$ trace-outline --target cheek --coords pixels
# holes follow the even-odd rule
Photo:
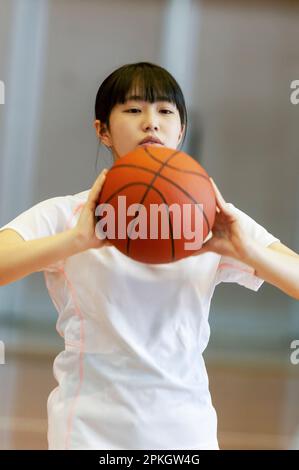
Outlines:
[[[173,132],[172,134],[173,138],[177,140],[180,137],[181,127],[180,125],[176,125],[178,126],[174,126]]]
[[[116,129],[115,135],[124,136],[129,136],[132,131],[133,127],[132,123],[125,119],[120,119],[116,122],[115,131]]]
[[[180,119],[175,118],[173,122],[172,120],[172,124],[173,134],[179,135],[182,127],[181,124]]]
[[[131,123],[126,120],[122,119],[118,119],[114,121],[114,125],[111,134],[114,146],[116,151],[119,155],[121,157],[133,149],[135,145],[136,136],[136,132],[135,127]]]

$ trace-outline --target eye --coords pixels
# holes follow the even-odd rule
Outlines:
[[[136,108],[131,108],[125,111],[128,112],[134,112],[135,114],[135,111],[142,111]],[[174,114],[173,112],[167,109],[163,109],[159,111],[166,113],[165,112],[170,114]]]

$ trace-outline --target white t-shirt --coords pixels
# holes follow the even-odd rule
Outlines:
[[[55,359],[53,369],[58,385],[48,397],[48,435],[49,449],[146,449],[217,449],[217,417],[211,401],[207,374],[202,354],[208,343],[210,332],[208,318],[211,299],[216,285],[222,282],[235,282],[256,292],[264,281],[254,276],[252,268],[231,258],[212,253],[208,253],[165,264],[145,264],[132,260],[111,245],[100,249],[90,249],[43,268],[47,288],[58,313],[57,330],[65,341],[65,349]],[[37,204],[0,229],[9,228],[16,230],[26,241],[56,234],[76,225],[80,212],[88,196],[88,190],[77,194],[51,198]],[[230,204],[238,214],[248,233],[262,245],[266,246],[278,240],[247,215]]]

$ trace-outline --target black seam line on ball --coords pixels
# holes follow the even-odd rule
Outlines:
[[[173,262],[175,259],[175,248],[173,235],[173,231],[172,222],[170,216],[169,208],[166,199],[161,192],[154,187],[150,189],[157,191],[159,194],[162,200],[166,205],[166,209],[167,211],[169,228],[170,232],[171,248],[171,255]],[[130,247],[131,237],[131,233],[134,225],[135,228],[136,223],[132,225],[132,227],[128,236],[127,245],[127,253],[129,253]],[[137,215],[139,215],[139,211],[137,209]],[[140,201],[139,205],[142,204]],[[135,216],[136,218],[136,214],[135,212]]]
[[[108,198],[104,204],[109,203],[109,202],[118,192],[122,191],[122,190],[132,186],[140,186],[140,185],[148,187],[148,183],[140,182],[136,182],[132,183],[129,183],[121,188]],[[171,219],[169,218],[170,231],[171,235],[172,249],[172,258],[174,261],[174,247],[173,232]],[[152,190],[156,191],[167,206],[168,216],[169,214],[169,209],[168,205],[164,196],[161,192],[160,190],[153,186],[152,185]],[[204,213],[201,207],[196,205],[197,208],[201,210],[204,215]],[[100,218],[98,215],[98,220],[100,220]]]
[[[209,177],[201,173],[195,171],[189,170],[184,170],[180,168],[178,168],[172,165],[169,165],[166,161],[166,165],[165,166],[170,169],[183,173],[197,175],[195,176],[200,176],[208,180],[209,180]],[[158,163],[162,163],[158,158],[153,155],[146,149],[148,156],[156,162]],[[176,154],[181,153],[179,150]]]
[[[173,185],[185,194],[194,204],[198,204],[196,200],[186,191],[179,185],[174,182],[170,179],[161,174],[158,174],[159,177]],[[107,203],[116,195],[121,191],[130,186],[136,184],[134,183],[127,183],[129,184],[123,186],[113,193],[113,194],[104,202]],[[126,167],[136,167],[145,171],[156,175],[158,173],[154,171],[146,169],[146,168],[139,167],[136,165],[131,165],[121,164],[123,165],[118,165],[115,169],[121,167],[119,166]],[[208,234],[210,231],[210,225],[207,217],[205,213],[204,209],[202,209],[202,213],[204,217],[207,224],[208,230]],[[204,175],[199,175],[197,176],[202,176],[207,179]]]
[[[146,186],[147,188],[148,184],[147,183],[141,182],[135,182],[133,183],[129,183],[125,186],[121,188],[110,197],[108,199],[104,204],[109,203],[109,202],[117,193],[117,192],[121,191],[121,190],[131,186],[137,186],[135,185],[141,186],[139,185]],[[173,234],[172,223],[170,217],[169,217],[169,221],[171,237],[172,245],[172,254],[174,260],[174,247]],[[159,189],[152,187],[151,189],[157,192],[163,201],[166,203],[166,199],[165,198]],[[168,214],[169,215],[169,209],[167,204],[167,208]],[[128,250],[127,253],[128,255]]]
[[[140,165],[134,164],[125,164],[121,163],[123,164],[119,164],[114,167],[110,168],[109,172],[110,171],[116,171],[117,169],[122,167],[135,168],[146,171],[150,173],[152,173],[156,174],[156,171],[154,170],[149,169]],[[189,170],[185,170],[178,168],[172,166],[165,163],[164,167],[175,170],[182,173],[196,175],[194,176],[198,176],[207,180],[209,180],[209,177],[201,173],[194,171]],[[154,160],[161,164],[164,163],[159,160]],[[163,178],[167,178],[162,175],[158,175]]]
[[[166,163],[178,153],[178,151],[175,151],[174,153],[169,156],[167,160],[160,165],[160,169],[156,172],[155,171],[154,176],[149,184],[146,188],[145,192],[140,201],[139,204],[140,206],[145,200],[147,195],[154,186],[154,182],[160,174],[162,170]],[[137,224],[132,224],[131,230],[129,236],[128,234],[127,247],[127,253],[129,253],[130,247],[131,238],[130,238],[133,227]],[[172,251],[172,259],[174,259],[175,253],[174,248],[173,237],[172,228],[171,230]],[[147,148],[143,150],[149,155],[150,155]],[[164,197],[162,199],[164,202]],[[169,220],[170,222],[170,218],[169,216]],[[136,218],[136,213],[135,216]]]
[[[191,195],[180,186],[174,182],[160,173],[164,167],[172,168],[178,171],[191,174],[202,177],[208,180],[209,178],[204,175],[200,173],[183,170],[175,168],[167,163],[178,154],[181,152],[179,151],[174,151],[168,158],[165,162],[158,161],[162,167],[157,171],[152,170],[139,166],[141,165],[127,164],[121,164],[114,167],[110,169],[115,170],[120,167],[128,167],[137,168],[146,171],[146,172],[154,174],[154,177],[150,183],[144,183],[140,182],[130,183],[120,188],[110,196],[106,202],[107,203],[118,193],[129,186],[133,186],[137,184],[141,184],[146,186],[147,188],[144,195],[139,203],[139,206],[144,201],[150,189],[154,189],[159,193],[162,200],[165,201],[165,199],[162,195],[159,190],[153,186],[154,181],[159,177],[165,180],[176,187],[186,195],[190,199],[194,202],[197,208],[198,203]],[[209,222],[204,210],[200,207],[208,228],[208,234],[210,231],[210,227]],[[174,260],[174,251],[171,220],[169,219],[170,226],[171,230],[172,250],[173,258]],[[155,157],[150,153],[145,146],[144,152],[145,151],[147,155],[155,160]],[[127,255],[129,252],[130,242],[131,238],[128,238],[127,245]]]

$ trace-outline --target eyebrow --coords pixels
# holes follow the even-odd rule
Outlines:
[[[128,97],[127,97],[125,102],[132,100],[135,101],[145,101],[144,98],[138,95],[132,95]],[[170,102],[168,97],[164,96],[159,96],[156,101],[167,102],[174,104],[174,103]]]

